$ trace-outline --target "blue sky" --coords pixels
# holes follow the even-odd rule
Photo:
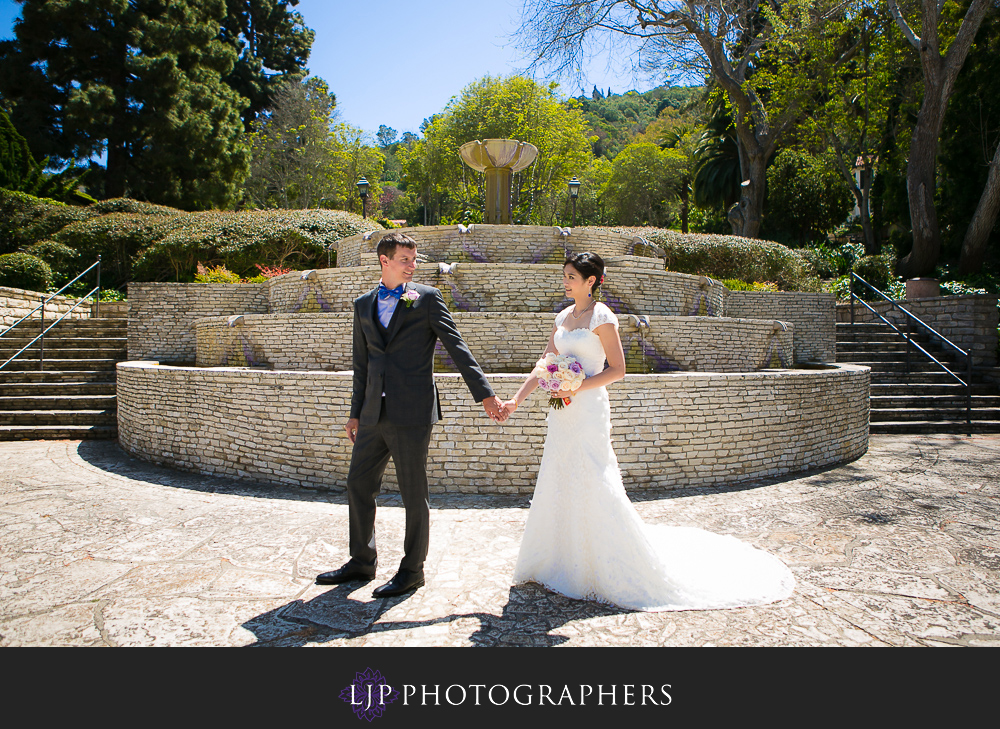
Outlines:
[[[324,78],[337,97],[342,120],[374,133],[382,123],[402,132],[418,132],[421,121],[442,109],[466,85],[486,75],[505,75],[520,71],[526,64],[512,36],[519,25],[521,0],[491,0],[487,3],[471,3],[467,0],[381,0],[376,3],[336,0],[301,0],[296,8],[316,34],[309,64],[311,74]],[[659,84],[659,80],[636,80],[626,71],[628,59],[618,59],[617,69],[604,58],[595,58],[586,70],[587,80],[581,85],[589,93],[594,85],[620,93],[633,88],[644,91]],[[19,5],[11,0],[0,0],[0,37],[13,37],[13,23],[19,12]],[[564,82],[561,90],[567,95],[579,95],[581,84]]]

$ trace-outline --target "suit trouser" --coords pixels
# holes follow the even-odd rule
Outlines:
[[[390,457],[394,462],[399,489],[404,504],[406,524],[401,569],[421,571],[428,551],[429,535],[429,508],[426,464],[432,424],[413,426],[396,426],[386,423],[384,401],[381,416],[376,425],[359,425],[347,480],[349,508],[350,552],[353,561],[368,566],[376,564],[375,520],[376,498],[381,489],[382,479]]]

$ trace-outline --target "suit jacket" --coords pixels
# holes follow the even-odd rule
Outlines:
[[[426,425],[435,423],[441,416],[439,399],[433,377],[433,360],[436,340],[440,339],[463,377],[475,400],[479,402],[495,394],[456,328],[439,289],[407,282],[403,291],[416,291],[420,297],[408,307],[404,301],[398,302],[387,329],[382,328],[377,317],[377,287],[354,300],[353,343],[353,388],[350,417],[359,419],[361,424],[370,425],[379,422],[382,396],[385,392],[386,418],[392,425]]]

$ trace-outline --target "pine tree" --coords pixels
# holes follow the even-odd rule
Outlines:
[[[263,110],[273,106],[276,92],[286,84],[302,81],[308,73],[307,64],[315,32],[305,26],[301,15],[288,9],[298,5],[298,0],[226,0],[226,15],[222,24],[222,39],[239,55],[233,69],[224,80],[250,103],[241,115],[247,132]]]
[[[225,0],[63,0],[59,2],[22,0],[22,18],[15,26],[16,40],[0,42],[0,93],[13,102],[12,121],[24,134],[35,157],[46,156],[55,164],[87,159],[107,151],[104,197],[130,196],[189,209],[199,209],[233,203],[250,161],[239,114],[247,103],[222,80],[235,68],[236,52],[219,37],[226,10]]]

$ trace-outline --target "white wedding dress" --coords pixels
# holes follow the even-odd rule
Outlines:
[[[635,610],[652,611],[713,609],[765,604],[788,597],[794,589],[794,577],[786,565],[777,558],[729,536],[719,535],[696,528],[644,524],[626,495],[611,440],[610,408],[607,390],[603,387],[575,394],[569,407],[549,410],[547,439],[514,575],[514,583],[535,582],[571,598],[596,600]],[[601,340],[593,330],[605,322],[618,326],[617,318],[604,304],[596,303],[589,328],[567,330],[562,326],[571,307],[557,314],[554,342],[560,354],[575,355],[589,377],[604,370],[605,354]]]

